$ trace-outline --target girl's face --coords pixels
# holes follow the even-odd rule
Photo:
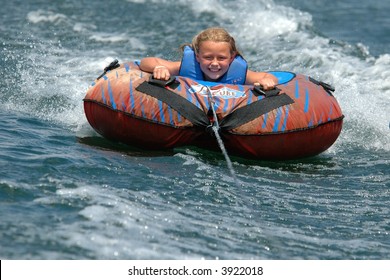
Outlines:
[[[227,71],[230,65],[234,58],[230,51],[230,47],[229,43],[225,42],[203,41],[199,46],[199,50],[196,58],[200,65],[200,67],[205,76],[206,80],[215,81],[222,77]]]

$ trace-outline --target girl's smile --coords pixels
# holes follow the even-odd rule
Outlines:
[[[235,55],[231,53],[230,46],[228,43],[224,42],[205,41],[200,44],[198,52],[196,58],[200,65],[200,67],[205,76],[206,80],[215,81],[222,77],[226,73],[229,68],[230,64],[233,60]]]

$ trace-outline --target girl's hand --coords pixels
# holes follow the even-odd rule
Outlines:
[[[162,65],[157,65],[153,70],[153,76],[155,79],[162,80],[169,80],[170,76],[170,73],[167,67]]]
[[[272,78],[265,77],[261,79],[254,83],[254,86],[262,86],[263,90],[270,90],[274,88],[275,88],[276,84],[274,79]]]
[[[278,84],[278,80],[275,76],[270,73],[264,72],[256,72],[249,70],[248,69],[245,84],[251,85],[252,84],[255,86],[262,86],[264,91],[265,90],[270,90],[274,88]]]

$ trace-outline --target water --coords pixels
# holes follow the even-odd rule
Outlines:
[[[331,259],[388,259],[390,255],[390,211],[388,205],[390,194],[390,110],[390,102],[389,1],[370,0],[358,5],[352,0],[338,1],[329,5],[327,1],[242,1],[169,1],[73,1],[2,1],[0,15],[0,119],[0,258],[13,259]],[[202,29],[214,25],[222,25],[233,34],[253,70],[284,70],[302,73],[335,85],[335,94],[345,114],[344,128],[339,138],[327,152],[312,158],[286,162],[252,161],[231,157],[233,167],[239,183],[235,183],[222,154],[189,147],[166,151],[143,151],[106,140],[96,134],[85,119],[82,102],[87,87],[115,57],[121,62],[149,56],[160,56],[172,59],[178,59],[177,47]]]

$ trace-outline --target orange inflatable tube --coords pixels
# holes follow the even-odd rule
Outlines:
[[[209,149],[219,149],[210,127],[218,123],[219,131],[228,153],[246,158],[263,159],[293,159],[316,155],[328,149],[337,139],[342,129],[343,115],[337,101],[332,93],[334,89],[329,85],[306,76],[289,72],[271,72],[280,79],[276,89],[265,92],[257,87],[246,85],[219,84],[194,80],[178,76],[167,82],[150,79],[151,75],[140,70],[137,63],[130,62],[108,71],[92,84],[83,100],[86,117],[93,128],[104,137],[127,144],[147,149],[169,149],[181,146],[193,145]]]

